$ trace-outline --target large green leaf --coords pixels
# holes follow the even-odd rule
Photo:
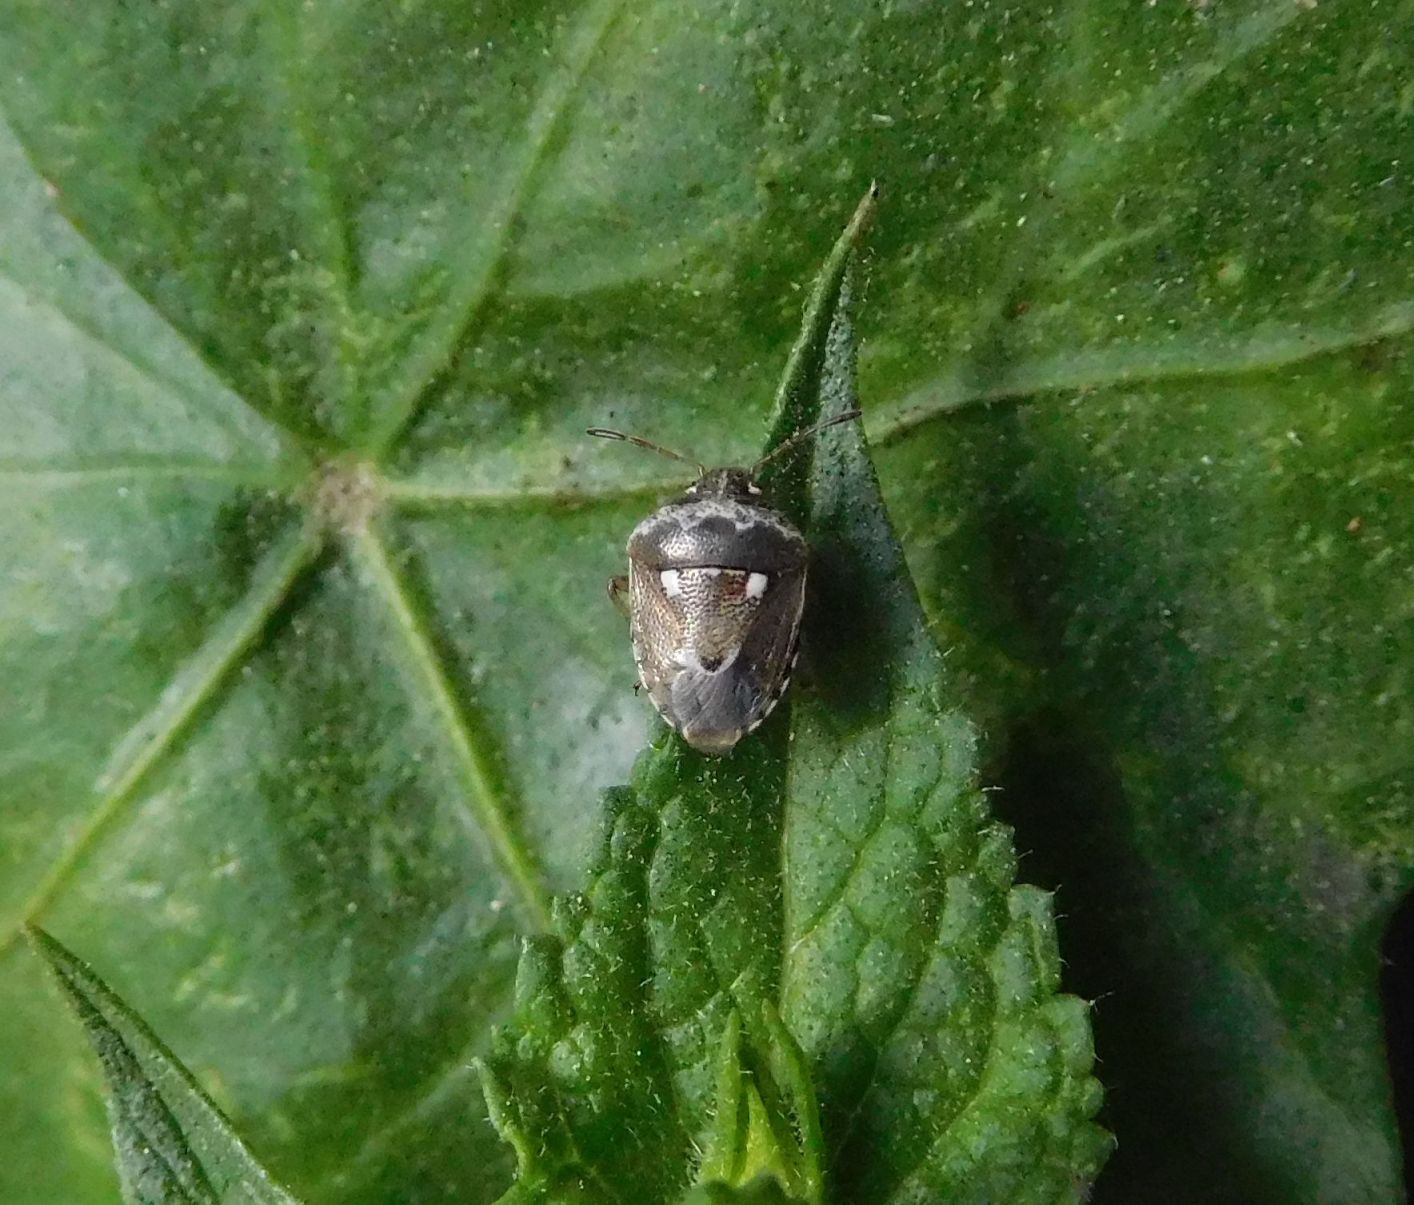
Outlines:
[[[85,953],[195,1071],[276,1175],[316,1201],[486,1199],[510,1176],[468,1070],[508,999],[517,935],[538,928],[550,892],[578,883],[596,831],[595,788],[622,779],[648,728],[618,618],[600,599],[627,529],[667,484],[663,465],[583,447],[582,427],[611,421],[724,463],[750,455],[810,277],[852,196],[877,174],[888,197],[872,250],[861,374],[883,485],[967,712],[985,720],[982,751],[1026,849],[1022,874],[1059,887],[1069,986],[1091,997],[1117,1152],[1098,1197],[1390,1201],[1399,1181],[1375,993],[1379,933],[1411,870],[1411,376],[1408,0],[764,6],[415,3],[68,5],[8,0],[0,5],[0,640],[0,1007],[0,1197],[85,1202],[114,1193],[95,1070],[15,934],[30,917]]]

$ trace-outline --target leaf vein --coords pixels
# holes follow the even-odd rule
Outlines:
[[[136,789],[158,763],[174,750],[199,708],[209,701],[238,665],[299,576],[311,564],[323,545],[320,533],[304,526],[268,551],[254,571],[247,593],[218,623],[192,657],[179,668],[150,711],[119,742],[94,787],[101,797],[80,829],[20,910],[20,916],[6,924],[0,937],[0,955],[17,941],[22,924],[34,924],[96,843],[136,796]]]
[[[478,832],[486,839],[498,864],[516,892],[527,920],[540,932],[550,928],[550,894],[512,821],[510,802],[502,785],[496,781],[486,740],[468,722],[403,581],[379,537],[365,530],[351,540],[370,582],[384,600],[404,640],[413,671],[428,695],[448,742],[463,789],[461,814],[468,830]]]
[[[185,462],[153,460],[74,461],[70,463],[0,459],[0,481],[12,481],[34,486],[80,486],[100,483],[171,479],[227,482],[256,489],[290,489],[297,485],[303,474],[284,466],[206,461]]]
[[[81,229],[56,210],[66,227],[113,276],[121,281],[132,303],[154,314],[165,328],[221,388],[221,395],[235,401],[262,425],[282,448],[304,448],[307,440],[261,409],[228,383],[206,359],[192,340],[128,283],[126,276],[103,253]],[[132,351],[112,343],[105,334],[52,301],[38,297],[23,282],[4,270],[0,270],[0,279],[15,287],[27,305],[43,309],[61,319],[86,341],[129,367],[141,378],[152,383],[162,394],[190,399],[188,391],[175,383],[166,381],[155,367],[135,357]],[[42,180],[29,147],[9,120],[0,112],[0,133],[13,143],[35,180]],[[250,433],[236,425],[220,409],[210,409],[210,413],[224,428],[244,441],[249,439]]]
[[[561,65],[544,83],[528,120],[524,149],[519,161],[505,176],[505,187],[488,213],[473,215],[471,224],[495,232],[490,240],[478,240],[470,230],[459,240],[468,252],[454,267],[455,284],[441,313],[417,339],[378,407],[383,412],[374,429],[371,452],[382,460],[412,420],[424,395],[459,343],[463,341],[492,294],[499,273],[515,243],[518,219],[562,122],[570,113],[593,61],[624,8],[624,0],[598,0],[589,7],[559,54]]]
[[[988,1028],[987,1044],[975,1084],[965,1100],[961,1102],[951,1118],[937,1131],[927,1149],[909,1170],[908,1174],[900,1179],[905,1181],[918,1173],[935,1151],[944,1145],[958,1124],[976,1104],[986,1090],[988,1077],[995,1059],[999,1028],[997,1013],[994,1006],[992,1021]],[[888,1200],[900,1199],[897,1191]],[[901,1198],[906,1201],[914,1199],[907,1194]]]
[[[931,945],[932,953],[924,962],[905,989],[894,1017],[877,1042],[872,1042],[874,1058],[855,1105],[840,1132],[839,1150],[843,1151],[877,1081],[884,1050],[903,1027],[925,981],[929,970],[942,951],[941,942],[935,940]],[[945,772],[941,764],[927,786],[919,791],[916,797],[920,802],[914,816],[916,830],[916,814],[921,808],[921,802],[937,790],[944,778]],[[892,781],[896,767],[892,756],[894,726],[890,725],[884,777],[886,783]],[[937,886],[939,897],[946,895],[946,876]],[[938,910],[938,928],[942,924],[941,909]]]
[[[1086,353],[1031,360],[1004,371],[993,383],[979,387],[966,383],[960,370],[937,378],[914,391],[867,426],[872,445],[889,445],[926,423],[972,406],[1033,400],[1039,395],[1195,379],[1233,377],[1290,367],[1414,332],[1414,300],[1402,300],[1383,307],[1368,324],[1322,331],[1271,323],[1252,329],[1241,342],[1229,339],[1222,348],[1169,344],[1102,348]]]

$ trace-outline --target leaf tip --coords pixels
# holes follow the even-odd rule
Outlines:
[[[882,191],[880,181],[876,177],[870,183],[864,195],[858,203],[845,231],[845,239],[852,245],[856,245],[870,227],[877,213]]]
[[[47,954],[51,950],[64,948],[41,927],[30,922],[23,922],[20,927],[20,931],[28,943],[38,952]]]
[[[46,962],[62,987],[72,994],[76,980],[81,981],[91,976],[87,965],[60,941],[38,925],[27,922],[21,926],[21,932],[33,951]]]

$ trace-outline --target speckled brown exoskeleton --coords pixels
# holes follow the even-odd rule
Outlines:
[[[859,417],[853,409],[790,437],[750,468],[710,468],[646,440],[601,428],[589,429],[591,435],[629,442],[697,467],[700,474],[681,496],[667,503],[639,523],[628,539],[629,575],[610,579],[610,594],[622,606],[625,593],[638,678],[661,715],[693,748],[708,754],[725,754],[766,719],[786,690],[796,661],[805,594],[808,546],[800,531],[766,499],[757,474],[767,462],[824,428]]]

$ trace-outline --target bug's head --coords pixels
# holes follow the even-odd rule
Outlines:
[[[754,470],[742,468],[724,467],[705,470],[685,492],[688,498],[730,498],[751,502],[760,498],[763,491],[755,479]]]

